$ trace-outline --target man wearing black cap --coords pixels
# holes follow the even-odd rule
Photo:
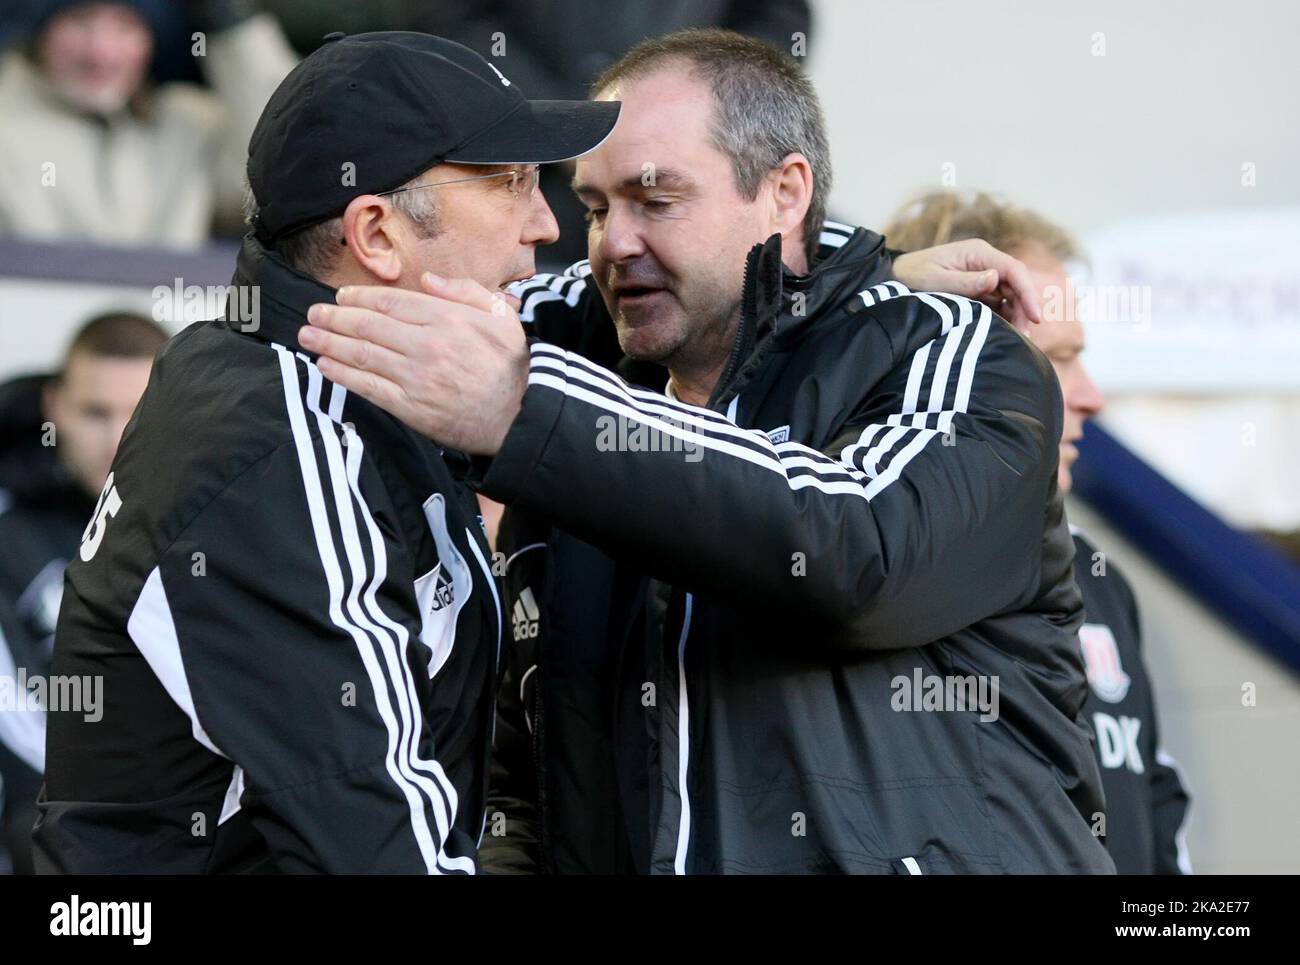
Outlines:
[[[52,671],[68,681],[104,678],[100,720],[71,709],[50,713],[46,778],[35,836],[36,866],[45,871],[174,873],[241,870],[474,873],[482,820],[494,692],[503,636],[499,594],[473,495],[453,477],[459,458],[325,379],[295,336],[308,307],[350,283],[414,289],[425,272],[464,275],[493,290],[533,273],[533,248],[555,238],[555,219],[535,189],[537,164],[585,154],[611,132],[618,104],[533,102],[469,49],[425,34],[379,33],[336,39],[299,64],[272,97],[250,142],[251,233],[240,254],[225,319],[193,324],[163,348],[68,573]]]

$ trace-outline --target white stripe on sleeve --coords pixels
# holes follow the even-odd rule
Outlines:
[[[428,825],[424,801],[408,775],[401,759],[406,719],[399,721],[393,709],[388,680],[377,656],[373,640],[345,615],[343,610],[344,580],[335,545],[313,443],[306,418],[294,356],[281,345],[276,344],[287,408],[303,481],[315,541],[326,579],[329,600],[328,609],[331,621],[353,639],[370,682],[378,711],[387,732],[386,766],[390,777],[407,802],[413,834],[426,869],[431,874],[439,874],[438,847]]]
[[[334,423],[321,408],[323,379],[317,367],[301,355],[308,369],[308,408],[315,414],[326,456],[345,551],[353,577],[346,601],[348,615],[378,641],[387,673],[397,699],[402,727],[397,766],[409,780],[423,791],[431,803],[439,837],[438,864],[441,870],[474,873],[474,861],[466,857],[452,858],[444,850],[458,807],[458,795],[438,760],[422,758],[418,748],[423,718],[410,665],[406,658],[411,636],[404,626],[388,617],[377,602],[376,593],[387,577],[387,549],[359,484],[359,469],[366,444],[352,428],[345,429],[346,459],[343,453]],[[366,584],[367,568],[353,507],[354,502],[365,527],[375,568]]]
[[[531,345],[529,385],[548,388],[664,434],[783,475],[792,490],[812,488],[830,495],[856,495],[869,500],[889,486],[934,437],[949,432],[956,415],[966,413],[977,364],[993,317],[989,309],[963,298],[933,293],[912,293],[896,282],[880,284],[862,295],[881,300],[907,295],[925,304],[938,323],[938,338],[926,341],[912,354],[901,411],[886,416],[884,423],[864,426],[858,439],[843,450],[838,460],[798,443],[773,444],[763,432],[743,429],[716,412],[675,401],[664,395],[634,388],[612,373],[576,355],[541,342]],[[941,342],[933,371],[926,375],[935,341]],[[958,354],[962,355],[959,370],[952,371]],[[943,407],[951,394],[951,408]]]
[[[160,568],[155,566],[144,583],[136,602],[128,618],[127,628],[128,634],[170,697],[191,721],[193,735],[198,742],[216,754],[226,756],[214,743],[198,720],[180,649],[179,640],[161,576]]]

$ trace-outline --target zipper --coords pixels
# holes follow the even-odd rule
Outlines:
[[[684,662],[686,645],[689,634],[693,607],[693,594],[686,592],[677,655],[679,696],[677,726],[679,734],[678,758],[679,762],[678,787],[679,810],[677,839],[675,843],[673,867],[675,875],[685,874],[691,828],[691,810],[687,780],[689,772],[689,706]],[[755,291],[750,281],[757,260],[757,246],[747,256],[743,278],[741,314],[734,343],[726,365],[706,405],[710,410],[721,411],[720,402],[730,382],[734,379],[739,368],[749,332],[756,322],[757,308]],[[667,614],[672,614],[679,592],[673,587],[668,602]],[[738,396],[732,402],[727,414],[734,419]],[[650,860],[654,861],[654,843]],[[669,624],[666,617],[664,632]]]
[[[533,705],[533,751],[537,788],[538,803],[537,818],[539,870],[545,873],[555,873],[553,868],[549,866],[547,844],[546,817],[548,813],[546,785],[546,775],[542,754],[544,724],[542,704],[541,655],[539,650],[538,657],[537,672],[539,679],[535,682]]]
[[[754,323],[757,312],[756,297],[751,282],[753,268],[757,261],[755,253],[752,249],[746,260],[743,278],[741,314],[734,343],[726,365],[705,407],[712,409],[716,409],[723,394],[739,368],[747,334]]]
[[[547,803],[547,776],[544,758],[544,728],[543,689],[546,675],[544,664],[546,656],[545,637],[539,632],[534,650],[536,679],[532,697],[533,713],[532,747],[537,788],[537,810],[538,866],[541,873],[556,874],[549,857],[547,846],[547,817],[549,810]],[[556,537],[553,532],[548,533],[545,541],[546,565],[542,598],[548,608],[552,602],[554,573],[553,566]]]
[[[674,872],[677,876],[686,874],[692,823],[692,812],[688,784],[690,760],[690,709],[685,668],[686,647],[691,627],[693,608],[693,594],[688,592],[685,596],[682,624],[677,650],[678,688],[677,726],[678,738],[677,758],[678,766],[678,830],[674,853]]]

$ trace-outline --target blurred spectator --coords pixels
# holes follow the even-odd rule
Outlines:
[[[508,79],[536,98],[569,99],[586,97],[591,84],[604,70],[640,41],[689,28],[720,27],[755,37],[803,60],[808,55],[812,16],[808,0],[666,0],[649,4],[643,0],[610,0],[598,4],[588,0],[443,0],[413,4],[411,28],[443,36],[468,46],[496,65]],[[560,225],[560,241],[537,251],[539,261],[554,267],[587,258],[585,209],[571,193],[571,164],[543,165],[541,187]]]
[[[154,321],[133,313],[109,313],[88,321],[71,341],[61,372],[52,376],[25,376],[0,385],[0,547],[0,676],[15,677],[20,667],[30,677],[47,674],[63,586],[63,570],[79,543],[110,468],[120,437],[147,385],[152,359],[168,336]],[[0,710],[0,782],[4,784],[3,827],[15,870],[30,871],[29,836],[44,757],[44,723],[20,712]]]
[[[0,68],[0,234],[44,241],[70,240],[186,248],[199,246],[214,229],[240,233],[243,171],[249,136],[265,101],[296,60],[273,19],[248,0],[190,0],[186,7],[195,31],[187,42],[212,90],[185,83],[148,84],[147,75],[157,32],[168,24],[166,0],[44,0],[30,21],[26,43],[4,55]]]
[[[1192,872],[1183,837],[1190,799],[1174,762],[1159,746],[1153,688],[1141,653],[1141,628],[1135,597],[1126,579],[1083,534],[1071,526],[1075,544],[1074,576],[1083,594],[1085,620],[1079,632],[1090,692],[1082,713],[1093,728],[1106,799],[1105,822],[1097,829],[1121,874],[1175,874]],[[1067,285],[1066,265],[1081,258],[1076,244],[1067,232],[1031,211],[1015,208],[981,193],[969,200],[956,193],[939,191],[904,207],[884,232],[890,247],[912,250],[977,237],[1024,262],[1041,296],[1045,319],[1024,332],[1049,360],[1061,386],[1064,410],[1058,479],[1059,487],[1068,493],[1072,484],[1071,467],[1079,454],[1074,444],[1083,436],[1085,422],[1100,413],[1106,400],[1082,364],[1086,334],[1069,301],[1060,298]],[[1053,318],[1053,304],[1063,309]]]

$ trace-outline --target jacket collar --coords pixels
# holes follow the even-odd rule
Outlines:
[[[741,318],[732,354],[708,404],[712,408],[721,408],[755,375],[770,350],[799,338],[821,319],[839,312],[853,295],[865,288],[878,269],[884,250],[884,237],[866,229],[838,226],[823,233],[814,267],[805,275],[797,275],[782,263],[781,235],[776,234],[750,250],[745,269]]]
[[[859,226],[846,237],[824,231],[813,268],[806,275],[797,275],[781,262],[781,240],[779,235],[774,235],[751,252],[751,259],[758,259],[755,277],[749,279],[766,298],[760,299],[758,309],[771,314],[770,318],[758,318],[759,322],[782,334],[811,325],[825,314],[841,310],[846,300],[865,288],[878,270],[879,259],[884,251],[884,237]]]
[[[315,357],[299,345],[297,332],[306,322],[306,312],[311,305],[320,302],[335,303],[336,290],[290,266],[275,252],[267,249],[251,234],[246,235],[238,256],[224,315],[224,321],[234,331],[268,342],[277,343]]]

